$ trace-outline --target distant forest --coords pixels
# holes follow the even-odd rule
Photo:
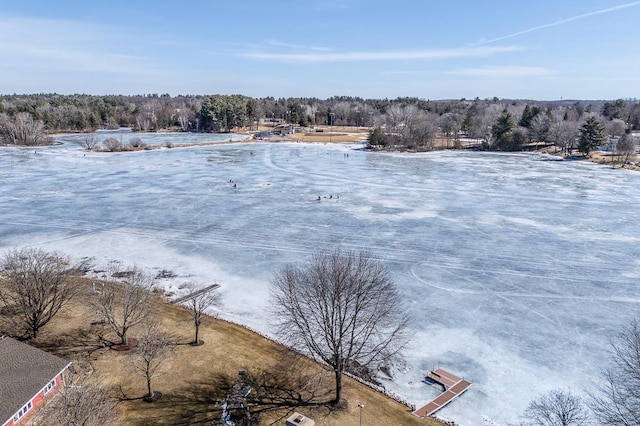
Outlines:
[[[437,137],[451,142],[451,148],[461,147],[460,141],[466,138],[482,141],[486,149],[513,151],[535,142],[548,143],[568,151],[578,147],[581,132],[587,122],[597,125],[597,131],[612,138],[619,138],[635,129],[640,129],[640,100],[585,101],[546,101],[491,99],[427,100],[417,98],[373,99],[339,96],[323,100],[315,98],[253,98],[241,95],[172,96],[155,94],[135,96],[110,95],[106,96],[82,95],[34,94],[0,96],[0,137],[5,144],[34,145],[47,143],[47,134],[58,132],[86,132],[98,129],[130,127],[135,131],[152,132],[162,130],[197,132],[226,132],[258,129],[258,124],[266,122],[283,122],[305,127],[325,125],[367,127],[371,129],[370,141],[379,147],[431,150]]]

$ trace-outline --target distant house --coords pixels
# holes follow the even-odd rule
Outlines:
[[[63,373],[72,363],[29,345],[8,337],[0,336],[0,421],[2,426],[10,426],[22,424],[27,416],[31,417],[48,402],[56,391],[64,386],[64,380]]]
[[[597,147],[597,150],[607,152],[614,152],[616,149],[619,138],[608,138],[607,142],[603,145]]]
[[[619,138],[608,138],[608,141],[603,145],[598,147],[598,150],[608,152],[615,152]],[[637,150],[637,147],[640,143],[640,133],[632,133],[632,141],[633,139],[635,149]]]

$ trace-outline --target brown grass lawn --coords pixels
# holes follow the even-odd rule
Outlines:
[[[316,126],[316,129],[322,129],[322,132],[308,131],[310,132],[298,132],[291,135],[287,135],[288,139],[301,142],[312,142],[323,143],[332,142],[336,143],[353,142],[362,142],[367,139],[370,129],[366,127],[344,126]],[[438,150],[454,148],[454,140],[438,137],[434,142],[434,149]]]
[[[93,316],[87,305],[92,293],[87,289],[73,305],[60,312],[32,344],[74,361],[79,371],[91,371],[88,380],[100,381],[113,396],[120,398],[116,423],[131,425],[176,425],[209,424],[220,419],[221,410],[219,402],[226,396],[231,385],[238,381],[238,370],[245,370],[248,375],[277,389],[278,399],[271,401],[258,391],[254,392],[256,399],[252,411],[260,414],[260,425],[282,425],[289,414],[296,411],[313,418],[318,426],[356,426],[360,424],[358,402],[363,402],[362,425],[439,425],[434,420],[416,418],[408,408],[348,378],[344,379],[344,396],[348,402],[348,408],[334,411],[325,402],[331,399],[333,390],[333,377],[331,372],[305,358],[296,359],[281,346],[238,325],[208,317],[202,324],[200,338],[206,343],[196,348],[186,344],[193,339],[193,324],[189,313],[182,307],[169,304],[159,297],[154,300],[154,308],[164,331],[170,334],[176,344],[174,353],[166,362],[162,374],[152,381],[154,390],[162,392],[163,396],[159,401],[152,403],[143,402],[140,398],[146,394],[145,380],[133,368],[134,351],[118,352],[102,346],[100,337],[115,341],[115,337],[98,325],[92,325]],[[307,385],[299,401],[296,391],[300,383]],[[129,336],[135,337],[137,329],[133,328]]]
[[[611,153],[599,152],[592,152],[590,155],[589,161],[596,163],[613,167],[621,167],[621,165],[616,163],[620,161],[614,157]],[[631,170],[640,171],[640,167],[628,164],[624,164],[624,168]],[[634,154],[628,161],[636,162],[638,158]]]
[[[298,132],[288,136],[289,139],[302,142],[320,142],[324,143],[329,142],[352,142],[361,141],[367,138],[369,129],[364,127],[338,126],[328,127],[330,126],[320,126],[316,129],[322,129],[322,132],[311,131],[307,132]]]

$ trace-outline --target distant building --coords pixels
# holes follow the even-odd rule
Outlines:
[[[0,336],[0,421],[2,426],[12,426],[22,424],[27,416],[31,417],[49,401],[56,391],[64,386],[64,380],[63,373],[72,363],[29,345],[5,336]]]
[[[616,149],[619,138],[608,138],[607,142],[605,144],[598,147],[596,148],[600,151],[609,152],[614,152]]]
[[[290,416],[286,421],[286,426],[314,426],[315,424],[314,420],[311,419],[299,413],[296,412]]]
[[[608,138],[607,143],[597,148],[598,150],[606,152],[615,152],[619,138]],[[637,150],[637,148],[640,143],[640,133],[632,133],[632,141],[633,139],[635,149]]]

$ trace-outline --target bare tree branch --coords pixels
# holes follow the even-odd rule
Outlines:
[[[640,426],[640,323],[634,319],[629,326],[623,329],[611,343],[611,356],[613,365],[604,371],[602,379],[591,394],[590,405],[601,425],[620,426]]]
[[[195,330],[195,336],[192,345],[200,345],[204,343],[203,341],[199,339],[199,331],[202,320],[206,310],[213,307],[218,307],[222,304],[220,294],[214,287],[208,291],[203,291],[195,287],[194,283],[190,283],[186,286],[189,289],[187,301],[185,303],[191,314],[194,322]]]
[[[10,118],[7,114],[0,115],[0,140],[3,139],[9,143],[15,145],[31,146],[46,145],[51,142],[50,138],[46,135],[44,123],[40,120],[35,120],[32,115],[26,112],[21,112]]]
[[[614,158],[616,163],[621,167],[625,165],[635,153],[635,143],[632,134],[628,132],[622,135],[618,140],[615,146],[614,151]]]
[[[124,346],[128,345],[127,336],[129,329],[143,322],[150,312],[150,300],[152,296],[151,290],[153,285],[153,278],[135,266],[124,272],[118,263],[112,262],[108,269],[108,281],[93,302],[94,309],[111,328],[121,340],[120,344]]]
[[[373,260],[367,251],[343,253],[340,249],[315,254],[306,268],[285,267],[274,277],[272,292],[275,306],[278,310],[279,335],[295,349],[306,351],[315,358],[329,365],[334,370],[336,383],[335,403],[341,401],[341,385],[342,373],[357,365],[367,367],[376,362],[384,361],[397,354],[405,345],[408,318],[401,306],[396,287],[383,263]]]
[[[96,133],[86,133],[82,139],[77,141],[76,143],[80,146],[89,151],[95,149],[100,144],[99,139]]]
[[[25,332],[28,337],[36,338],[40,329],[48,323],[75,295],[77,287],[76,282],[72,277],[73,271],[70,267],[70,260],[66,257],[54,252],[49,252],[39,249],[27,249],[9,251],[4,257],[0,266],[0,276],[4,282],[0,286],[0,301],[6,306],[14,310],[19,317],[18,326]]]
[[[159,392],[154,392],[152,388],[152,379],[163,373],[162,369],[173,349],[173,346],[168,335],[160,330],[155,321],[150,321],[146,323],[144,328],[138,339],[136,350],[136,359],[134,363],[135,369],[146,379],[147,393],[144,401],[151,402],[158,400],[163,395]]]
[[[101,426],[110,423],[115,420],[116,414],[116,400],[108,395],[106,391],[102,386],[92,383],[87,380],[78,380],[68,376],[66,385],[60,392],[59,396],[52,401],[51,407],[52,411],[48,420],[53,420],[54,424],[58,424],[72,426]]]
[[[583,426],[588,424],[589,420],[589,414],[581,399],[567,391],[561,390],[552,390],[552,391],[539,397],[531,402],[522,416],[526,420],[525,425],[536,426]]]

